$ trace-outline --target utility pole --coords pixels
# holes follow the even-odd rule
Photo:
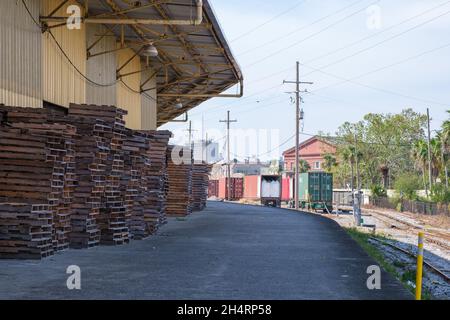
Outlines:
[[[431,191],[432,185],[432,171],[431,158],[432,160],[431,153],[431,136],[430,121],[430,117],[429,108],[427,108],[427,115],[428,133],[427,141],[428,143],[428,164],[429,182],[429,187]]]
[[[313,82],[300,82],[300,64],[297,60],[296,65],[296,81],[283,81],[284,84],[289,83],[296,84],[296,115],[295,119],[296,125],[295,160],[296,161],[295,168],[295,181],[294,194],[295,210],[299,210],[299,203],[298,199],[299,187],[299,143],[300,121],[300,116],[301,112],[300,105],[301,101],[300,92],[301,94],[300,88],[300,84],[308,84],[312,86]],[[306,90],[301,92],[307,92]]]
[[[225,120],[221,120],[218,122],[227,123],[227,177],[228,183],[227,181],[228,196],[228,200],[231,200],[231,176],[230,161],[231,163],[230,156],[230,123],[234,123],[238,121],[236,120],[230,120],[230,111],[227,111],[227,119]]]
[[[361,225],[361,200],[360,196],[361,196],[360,189],[360,185],[359,164],[358,154],[357,141],[357,135],[355,132],[354,137],[354,141],[355,145],[354,150],[355,154],[356,176],[356,184],[357,195],[353,198],[357,200],[353,202],[353,208],[354,214],[356,221],[356,225],[359,226]]]
[[[205,141],[205,161],[207,165],[208,163],[208,134],[206,131],[205,136],[206,134]]]

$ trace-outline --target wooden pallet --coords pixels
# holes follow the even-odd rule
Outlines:
[[[174,161],[172,153],[177,146],[169,146],[167,154],[169,160],[167,169],[168,179],[168,190],[166,211],[168,216],[186,216],[192,213],[192,151],[189,149],[190,156],[187,164],[183,163],[179,164]],[[180,153],[180,157],[183,157],[183,149]],[[178,147],[181,151],[181,147]]]
[[[192,206],[193,210],[202,210],[206,207],[206,203],[208,195],[208,189],[209,175],[211,168],[208,164],[204,163],[194,163],[192,170]]]

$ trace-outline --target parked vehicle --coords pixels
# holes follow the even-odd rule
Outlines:
[[[282,184],[282,177],[278,175],[261,175],[260,180],[261,180],[260,189],[260,194],[261,204],[268,206],[279,207],[281,206]]]
[[[299,175],[299,207],[314,210],[321,210],[324,212],[331,212],[333,209],[333,174],[322,172],[309,172],[307,173],[303,173]]]

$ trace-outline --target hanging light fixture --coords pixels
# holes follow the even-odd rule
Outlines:
[[[158,56],[158,51],[156,47],[152,44],[147,44],[149,45],[145,45],[144,50],[143,48],[142,54],[147,57],[154,57]]]

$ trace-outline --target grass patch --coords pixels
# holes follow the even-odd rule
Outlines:
[[[375,238],[384,241],[389,239],[383,236],[365,233],[359,231],[355,228],[344,228],[347,232],[383,269],[397,279],[415,296],[415,288],[409,284],[411,283],[415,283],[415,279],[416,275],[415,269],[408,269],[405,268],[407,267],[405,263],[396,260],[392,263],[385,258],[382,252],[376,246],[372,245],[369,241],[370,238]],[[432,299],[432,295],[423,288],[422,293],[422,300],[428,300]],[[400,272],[399,273],[398,269],[405,269],[404,271]]]

